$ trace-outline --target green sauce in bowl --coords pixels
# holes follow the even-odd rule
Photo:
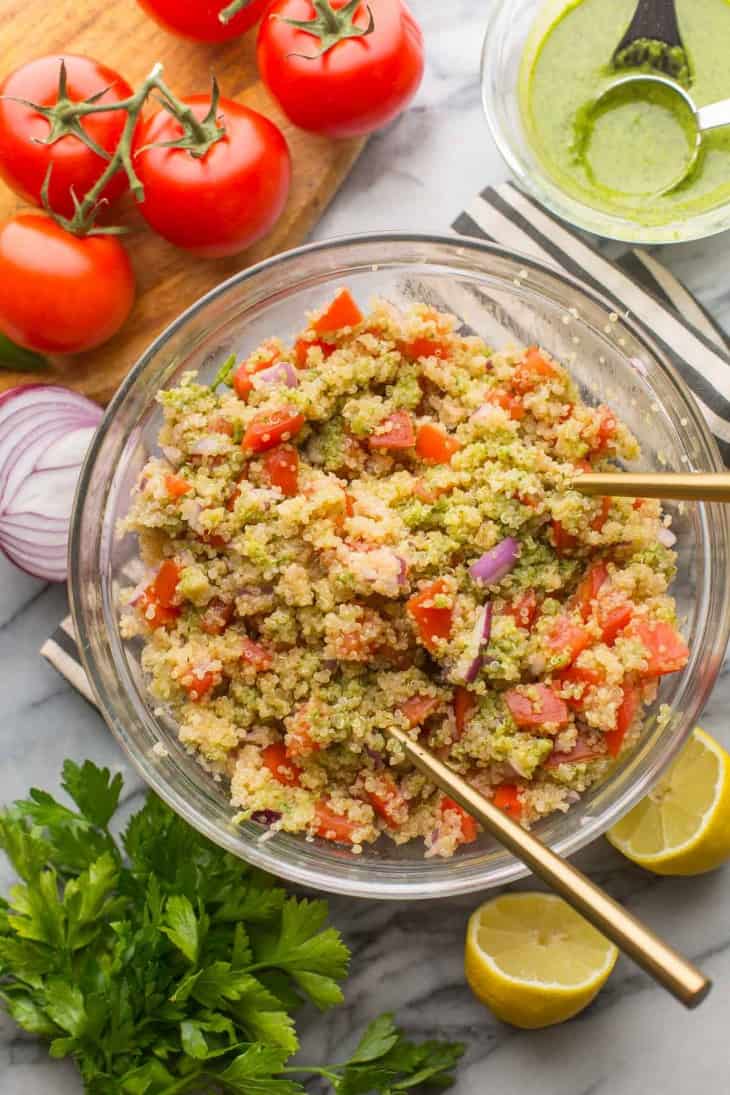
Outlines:
[[[689,161],[694,137],[690,114],[668,89],[616,89],[594,109],[596,101],[626,70],[614,71],[610,59],[633,14],[636,0],[579,0],[565,7],[531,53],[521,83],[521,106],[528,136],[546,171],[568,193],[595,208],[625,217],[644,225],[666,224],[718,206],[730,199],[730,127],[704,134],[701,156],[693,170],[680,185],[665,192]],[[677,0],[677,13],[689,64],[688,88],[698,107],[730,96],[730,0]]]

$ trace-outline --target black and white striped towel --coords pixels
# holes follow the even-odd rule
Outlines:
[[[615,262],[604,257],[582,236],[554,217],[510,183],[495,188],[489,187],[480,193],[451,226],[457,233],[488,240],[547,262],[580,279],[613,303],[617,312],[628,312],[648,329],[652,337],[672,361],[696,397],[726,463],[730,466],[730,357],[726,336],[692,295],[665,267],[644,250],[628,250]],[[95,701],[80,661],[72,621],[68,616],[41,649],[42,655],[91,703]]]

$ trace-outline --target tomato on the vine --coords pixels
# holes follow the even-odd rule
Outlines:
[[[226,0],[139,0],[142,7],[165,28],[185,37],[198,41],[215,42],[226,41],[243,34],[257,23],[270,0],[240,0],[236,3]]]
[[[76,237],[42,211],[29,211],[16,214],[0,227],[0,330],[21,346],[37,351],[65,354],[91,349],[115,334],[128,316],[134,300],[134,278],[127,254],[116,236],[96,235]]]
[[[85,116],[78,122],[91,144],[69,131],[51,144],[45,143],[52,130],[53,120],[37,109],[55,107],[63,88],[62,65],[65,66],[65,87],[69,103],[80,102],[101,93],[98,103],[120,102],[132,95],[132,90],[125,80],[112,69],[89,58],[73,55],[40,57],[24,65],[5,78],[0,86],[0,174],[9,187],[26,200],[40,205],[43,184],[50,166],[48,202],[53,211],[70,217],[74,211],[72,189],[80,200],[105,171],[108,160],[90,145],[96,145],[111,157],[119,141],[126,119],[124,111],[111,111]],[[102,196],[110,202],[120,196],[128,186],[126,175],[122,170],[111,179]]]
[[[402,0],[372,0],[368,3],[338,0],[274,0],[264,17],[258,34],[257,57],[260,75],[291,121],[302,128],[332,137],[353,137],[365,135],[387,124],[403,110],[418,89],[424,69],[424,49],[421,29]]]
[[[140,124],[135,135],[135,168],[144,189],[144,200],[138,208],[152,228],[172,243],[204,257],[222,257],[239,252],[266,234],[278,219],[286,203],[291,177],[291,164],[288,146],[279,128],[262,115],[233,100],[221,99],[214,114],[225,133],[201,154],[195,155],[189,147],[160,147],[166,142],[184,140],[183,125],[165,109]],[[182,100],[200,121],[209,115],[211,95],[193,95]]]

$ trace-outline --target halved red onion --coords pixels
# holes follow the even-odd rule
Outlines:
[[[467,655],[466,666],[463,672],[463,680],[467,685],[474,682],[483,664],[483,657],[482,650],[488,644],[491,633],[492,615],[492,604],[488,602],[479,610],[470,640]]]
[[[469,568],[469,572],[474,581],[481,585],[489,585],[496,584],[512,570],[519,556],[519,543],[514,537],[508,537],[484,554]]]
[[[64,581],[67,571],[67,545],[70,516],[80,468],[89,444],[102,416],[101,408],[84,397],[57,385],[31,385],[8,390],[0,398],[0,548],[13,563],[32,575],[54,581]]]
[[[299,379],[295,367],[287,362],[280,362],[254,374],[251,379],[254,387],[258,387],[279,384],[283,384],[289,388],[296,388],[299,384]]]

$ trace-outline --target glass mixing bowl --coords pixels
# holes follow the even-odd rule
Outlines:
[[[493,0],[482,52],[481,78],[483,107],[494,139],[502,156],[522,187],[534,196],[551,211],[574,225],[603,237],[648,244],[679,242],[708,236],[730,228],[730,201],[663,225],[643,225],[629,218],[596,209],[564,191],[546,170],[528,139],[520,104],[519,85],[523,56],[537,46],[561,12],[576,0]],[[617,43],[606,43],[607,60]]]
[[[217,364],[232,352],[244,357],[269,335],[291,339],[301,327],[304,311],[319,307],[346,284],[363,306],[377,293],[402,306],[422,300],[455,313],[466,328],[495,346],[538,343],[570,368],[588,402],[609,402],[640,439],[643,469],[720,470],[721,462],[715,444],[688,390],[645,333],[633,322],[618,320],[595,294],[538,262],[480,242],[430,236],[387,234],[341,239],[305,247],[263,262],[227,281],[190,308],[161,335],[129,374],[110,406],[89,451],[79,482],[70,545],[70,595],[79,644],[86,670],[106,721],[148,784],[195,828],[243,859],[293,881],[326,891],[381,898],[432,898],[504,884],[527,872],[486,834],[449,860],[424,858],[420,841],[398,847],[385,840],[355,856],[344,846],[270,831],[255,823],[234,824],[224,784],[214,780],[178,742],[174,722],[149,699],[139,663],[139,640],[127,642],[120,635],[116,605],[119,588],[133,583],[127,575],[137,550],[134,537],[116,535],[117,520],[127,511],[132,486],[154,445],[162,417],[155,397],[159,389],[177,384],[183,372],[194,368],[210,380]],[[728,638],[728,522],[722,506],[672,506],[680,567],[674,591],[692,654],[686,670],[663,680],[659,699],[672,709],[667,725],[659,729],[654,706],[639,744],[602,785],[595,787],[567,812],[545,819],[535,830],[562,854],[570,854],[604,832],[648,791],[685,740],[715,681]]]

